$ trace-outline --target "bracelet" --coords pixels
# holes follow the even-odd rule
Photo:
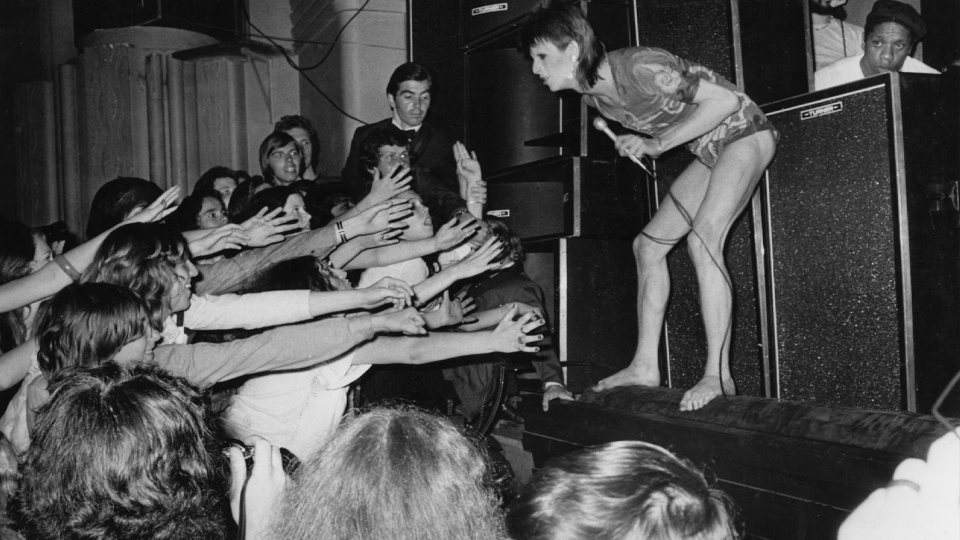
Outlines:
[[[348,241],[347,236],[344,229],[343,222],[339,221],[335,223],[335,228],[338,238],[340,245]]]
[[[61,269],[73,282],[77,282],[81,279],[81,275],[69,262],[64,255],[60,254],[54,258],[54,261]]]

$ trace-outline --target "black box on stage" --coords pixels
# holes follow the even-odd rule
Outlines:
[[[960,238],[957,227],[957,181],[960,175],[957,77],[911,74],[889,74],[771,104],[763,109],[782,134],[777,154],[761,184],[764,201],[765,262],[769,285],[769,356],[774,398],[848,406],[927,413],[960,364]],[[960,416],[960,389],[954,389],[944,412]]]
[[[488,200],[484,214],[500,218],[525,241],[564,237],[587,237],[632,238],[639,233],[641,226],[642,188],[636,175],[627,175],[619,171],[615,162],[590,158],[560,157],[512,168],[487,178]]]
[[[578,94],[571,92],[553,94],[532,71],[532,61],[528,52],[519,50],[519,26],[523,20],[518,19],[472,41],[464,47],[464,122],[465,142],[469,148],[476,151],[487,174],[520,165],[562,155],[609,157],[615,156],[612,144],[599,132],[589,127],[590,115]],[[611,1],[581,2],[587,18],[607,47],[613,49],[629,46],[633,35],[629,3],[623,0]]]

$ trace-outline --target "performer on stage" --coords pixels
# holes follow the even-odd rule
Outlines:
[[[598,383],[597,390],[627,385],[659,386],[658,345],[671,285],[665,256],[685,236],[697,274],[708,347],[704,377],[682,397],[680,410],[696,410],[722,394],[736,394],[729,368],[729,359],[733,290],[723,257],[723,246],[734,219],[745,209],[763,172],[774,155],[778,134],[756,104],[728,81],[707,68],[687,61],[659,48],[633,47],[607,52],[576,5],[553,4],[533,12],[521,32],[523,47],[533,57],[533,70],[552,91],[573,90],[600,113],[649,138],[630,133],[616,138],[616,146],[621,156],[654,157],[683,144],[698,158],[678,176],[656,214],[632,243],[637,263],[639,341],[630,366]]]

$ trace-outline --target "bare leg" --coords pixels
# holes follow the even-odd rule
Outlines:
[[[637,267],[638,287],[637,307],[638,325],[638,342],[635,354],[627,367],[598,383],[594,389],[601,390],[628,385],[659,386],[661,379],[658,362],[658,352],[665,311],[670,292],[670,281],[666,258],[671,249],[690,231],[688,220],[695,215],[706,192],[710,175],[710,169],[696,161],[688,167],[676,180],[671,187],[672,197],[666,196],[657,212],[633,243]],[[687,218],[678,208],[674,199],[679,200],[687,214]]]
[[[694,232],[688,236],[689,251],[697,273],[702,310],[707,339],[707,355],[704,376],[694,387],[687,391],[681,401],[680,409],[685,411],[699,409],[715,398],[723,394],[733,395],[737,392],[729,370],[730,335],[732,318],[733,291],[723,256],[723,247],[734,220],[742,213],[749,201],[763,172],[773,157],[775,144],[772,134],[766,131],[735,142],[727,147],[712,171],[706,193],[694,219]]]

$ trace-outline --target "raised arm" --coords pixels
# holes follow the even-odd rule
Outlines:
[[[0,288],[0,312],[10,311],[30,304],[52,295],[73,281],[56,263],[50,263],[28,276],[3,284]],[[166,191],[148,207],[134,215],[117,226],[121,226],[130,223],[155,221],[165,216],[175,208],[168,207],[179,197],[179,186]],[[114,227],[77,247],[62,256],[77,272],[82,273],[91,263],[97,250],[109,233],[116,228]]]

